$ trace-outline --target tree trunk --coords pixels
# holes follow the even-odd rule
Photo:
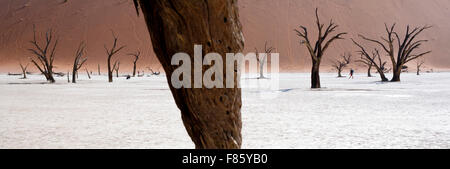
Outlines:
[[[108,72],[108,80],[110,83],[113,82],[113,72],[112,71],[114,70],[111,70],[111,60],[109,57],[107,62],[108,66],[107,64]]]
[[[311,88],[321,88],[320,81],[320,77],[319,73],[320,63],[318,62],[313,61],[313,64],[311,72]]]
[[[368,74],[367,72],[368,76],[368,77],[372,77],[371,72],[372,65],[369,65],[368,68]]]
[[[22,69],[23,75],[23,79],[26,79],[27,78],[26,74],[26,70],[24,69]]]
[[[137,76],[136,75],[136,62],[134,62],[133,69],[133,77]]]
[[[53,73],[54,72],[51,71],[47,72],[47,73],[46,77],[48,82],[53,83],[55,83],[54,76],[53,78]]]
[[[378,74],[379,72],[380,77],[382,80],[382,82],[386,82],[389,81],[386,77],[383,71],[384,70],[378,69],[377,68]]]
[[[86,68],[86,72],[87,74],[89,79],[91,79],[91,75],[90,75],[88,70]]]
[[[394,68],[393,74],[393,78],[390,80],[393,82],[399,82],[400,80],[401,68]]]
[[[340,69],[338,69],[338,77],[342,77],[342,73],[341,75],[342,70]]]
[[[72,83],[76,83],[76,79],[78,79],[76,77],[77,71],[75,66],[78,66],[76,65],[74,65],[72,73]]]
[[[98,63],[98,75],[101,75],[100,66]]]
[[[187,132],[198,149],[233,149],[240,148],[242,140],[241,135],[241,129],[242,125],[241,118],[241,90],[237,85],[238,73],[234,72],[234,80],[235,84],[234,88],[216,88],[208,89],[203,86],[200,88],[187,88],[175,89],[171,83],[171,75],[176,67],[171,65],[171,59],[174,54],[180,52],[184,52],[190,55],[193,65],[194,51],[194,44],[199,44],[203,45],[203,55],[207,53],[214,52],[220,54],[225,63],[226,53],[238,53],[242,51],[244,46],[238,9],[237,0],[214,0],[202,1],[198,0],[180,1],[154,0],[150,1],[146,0],[140,0],[139,3],[145,17],[150,34],[154,50],[164,69],[172,93],[176,103],[181,112],[182,119]],[[224,76],[222,81],[226,82],[226,78],[232,78]],[[201,70],[205,73],[205,67]],[[195,69],[191,66],[192,71]]]
[[[261,62],[259,65],[259,67],[260,77],[258,77],[262,79],[265,78],[263,72],[264,74],[264,62]]]

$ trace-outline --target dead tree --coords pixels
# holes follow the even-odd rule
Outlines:
[[[58,38],[50,28],[45,34],[45,40],[44,44],[41,45],[37,40],[36,33],[36,29],[34,25],[33,26],[33,38],[34,39],[29,42],[34,46],[32,48],[28,49],[34,56],[35,57],[30,57],[31,62],[35,65],[38,70],[45,76],[48,82],[53,83],[55,82],[53,75],[53,63],[55,56],[56,48],[58,44]]]
[[[387,62],[385,61],[383,62],[379,53],[379,50],[375,48],[373,52],[372,50],[372,55],[370,55],[364,47],[355,41],[356,40],[351,39],[356,46],[360,49],[358,52],[362,57],[362,60],[364,60],[368,62],[370,61],[374,67],[375,67],[380,76],[381,80],[384,82],[388,81],[388,80],[385,75],[386,69],[385,65],[386,65]],[[375,61],[378,60],[378,62]],[[370,68],[369,71],[370,73]]]
[[[108,56],[107,58],[108,74],[108,78],[109,82],[113,82],[113,68],[111,66],[111,60],[114,55],[118,52],[124,48],[126,47],[124,46],[117,47],[119,46],[117,46],[118,38],[118,36],[117,38],[113,32],[112,34],[114,39],[113,44],[113,46],[109,50],[106,46],[106,44],[104,47],[106,52]]]
[[[85,68],[85,70],[87,74],[89,79],[91,79],[91,76],[87,68]],[[91,73],[92,75],[92,72]]]
[[[241,115],[241,89],[237,86],[237,82],[240,77],[236,68],[231,77],[223,77],[223,81],[233,81],[236,86],[229,88],[215,88],[209,89],[203,86],[200,88],[184,88],[178,89],[174,88],[171,82],[171,76],[176,67],[171,64],[171,59],[174,54],[182,51],[187,53],[193,61],[194,55],[193,44],[201,44],[203,47],[203,53],[215,52],[221,55],[224,61],[226,58],[226,53],[237,53],[242,52],[244,45],[242,33],[242,27],[239,20],[239,15],[238,4],[235,0],[207,1],[177,1],[155,0],[150,1],[146,0],[134,0],[137,10],[141,9],[146,21],[152,42],[153,48],[164,69],[172,93],[176,103],[181,112],[184,125],[196,148],[207,149],[225,149],[240,148],[242,141],[241,130],[242,126]],[[191,71],[195,70],[191,65]],[[227,67],[224,63],[223,68]]]
[[[342,70],[350,64],[351,60],[351,54],[345,54],[345,53],[340,56],[340,59],[336,59],[333,64],[332,67],[338,71],[338,77],[343,77],[341,73],[342,73]]]
[[[135,52],[137,53],[131,53],[127,55],[134,56],[135,58],[133,62],[133,72],[132,76],[134,77],[136,76],[136,72],[137,62],[141,53],[140,52],[140,51]]]
[[[83,65],[87,60],[87,57],[84,57],[83,59],[83,55],[85,55],[85,48],[86,46],[84,42],[81,42],[76,52],[74,61],[72,71],[72,83],[76,83],[77,75],[78,75],[78,71]]]
[[[160,75],[160,74],[159,70],[158,72],[155,72],[151,69],[153,68],[147,67],[151,73],[151,75]]]
[[[355,61],[361,63],[365,66],[367,66],[368,70],[367,71],[367,76],[370,77],[374,77],[371,74],[372,67],[374,66],[373,62],[370,60],[375,60],[376,55],[369,56],[372,58],[368,59],[366,56],[362,55],[361,54],[361,58]]]
[[[98,63],[98,75],[101,75],[100,66]]]
[[[118,74],[120,67],[120,61],[116,60],[118,61],[115,61],[115,62],[112,69],[113,70],[115,71],[117,79],[119,76],[119,72]]]
[[[27,79],[27,75],[26,77],[27,73],[27,69],[29,65],[29,63],[26,65],[25,66],[21,63],[18,64],[20,65],[23,75],[22,79]]]
[[[260,77],[259,75],[258,79],[263,79],[265,78],[263,72],[264,74],[264,66],[267,60],[268,55],[272,53],[273,49],[274,50],[276,49],[270,46],[267,46],[267,42],[266,40],[264,47],[264,52],[265,52],[261,58],[260,54],[255,46],[255,49],[256,57],[259,67],[259,71]]]
[[[417,75],[420,75],[421,68],[425,62],[424,60],[416,60],[416,65]]]
[[[325,30],[323,30],[324,24],[320,23],[318,12],[317,7],[315,11],[317,30],[318,28],[318,38],[314,45],[308,38],[308,32],[306,27],[302,26],[301,25],[299,30],[295,29],[295,31],[301,39],[300,43],[306,46],[310,55],[312,60],[311,81],[311,88],[321,88],[319,72],[321,60],[325,52],[334,41],[339,39],[343,39],[342,36],[348,33],[342,32],[344,33],[338,33],[327,40],[327,38],[331,33],[335,32],[338,27],[335,23],[331,20],[329,24]]]
[[[422,44],[429,40],[417,40],[417,36],[427,29],[431,28],[431,26],[416,27],[411,30],[409,25],[407,26],[405,35],[402,39],[399,35],[395,30],[395,23],[389,28],[385,23],[385,29],[388,37],[382,37],[383,42],[378,40],[367,38],[361,34],[360,36],[361,38],[379,45],[387,53],[391,60],[392,64],[393,72],[393,76],[391,80],[392,82],[400,81],[400,75],[405,64],[411,61],[421,57],[427,54],[431,53],[431,51],[420,53],[415,53],[415,50],[419,49]],[[395,41],[397,41],[397,45],[395,45]],[[394,52],[397,51],[397,54]]]

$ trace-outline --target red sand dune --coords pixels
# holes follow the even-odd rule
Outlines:
[[[241,21],[243,26],[246,43],[246,52],[253,52],[255,47],[263,48],[265,40],[274,46],[280,54],[281,70],[286,71],[309,70],[310,59],[304,47],[299,45],[299,39],[292,30],[303,24],[308,27],[314,28],[314,8],[319,6],[321,21],[328,22],[331,18],[340,25],[338,30],[348,32],[347,39],[335,43],[326,54],[323,66],[329,67],[331,59],[344,52],[354,52],[356,49],[348,38],[357,38],[357,34],[361,33],[371,37],[378,37],[384,34],[384,23],[392,24],[396,21],[398,30],[405,29],[406,25],[420,26],[427,24],[433,26],[432,30],[424,33],[422,37],[430,40],[421,50],[433,50],[432,54],[426,56],[427,67],[432,67],[442,69],[450,68],[450,62],[448,58],[450,51],[450,23],[448,18],[450,14],[450,1],[446,0],[239,0]],[[61,0],[0,0],[0,72],[19,71],[18,61],[28,62],[27,57],[31,55],[26,49],[32,45],[28,42],[32,36],[32,25],[36,24],[38,30],[43,31],[51,27],[58,32],[60,39],[55,63],[57,71],[67,71],[72,62],[77,45],[82,40],[86,41],[89,59],[88,63],[89,69],[95,70],[100,62],[103,69],[106,57],[103,45],[110,46],[112,42],[111,29],[119,36],[119,41],[128,47],[118,56],[123,66],[123,70],[130,71],[132,57],[125,55],[138,49],[143,52],[143,57],[138,66],[143,69],[147,66],[160,68],[154,55],[143,18],[137,16],[131,0],[70,0],[66,4]],[[313,28],[309,32],[316,32]],[[312,33],[311,38],[316,37]],[[358,57],[355,52],[354,58]]]

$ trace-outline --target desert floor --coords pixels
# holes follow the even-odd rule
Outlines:
[[[309,90],[309,74],[297,74],[280,74],[280,89],[254,88],[243,88],[243,105],[242,110],[243,130],[243,148],[450,148],[450,73],[425,73],[419,77],[412,73],[402,75],[402,83],[380,83],[378,77],[369,78],[362,74],[356,74],[355,79],[337,78],[335,74],[321,74],[323,90]],[[107,83],[107,76],[95,76],[89,81],[86,76],[80,75],[78,84],[67,83],[66,77],[59,77],[56,84],[44,84],[43,76],[29,75],[29,79],[23,80],[16,76],[0,75],[0,148],[195,148],[182,125],[181,117],[168,88],[165,77],[161,76],[134,78],[127,80],[123,77],[116,79],[114,83]],[[243,82],[251,82],[265,84],[265,80],[259,80],[252,78],[243,78]]]

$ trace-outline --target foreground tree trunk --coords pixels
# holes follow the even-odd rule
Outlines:
[[[187,88],[175,89],[171,83],[171,75],[177,67],[171,65],[171,59],[174,54],[180,52],[184,52],[190,55],[192,62],[194,57],[194,44],[199,44],[203,45],[203,54],[215,52],[221,55],[225,62],[226,53],[238,53],[242,51],[244,45],[238,13],[237,0],[214,0],[202,1],[198,0],[180,1],[158,0],[146,1],[148,0],[135,0],[135,5],[139,4],[145,17],[150,34],[154,50],[165,71],[171,91],[178,107],[181,111],[182,118],[184,125],[196,148],[201,149],[235,149],[241,147],[241,129],[242,125],[241,118],[241,89],[237,87],[238,73],[234,71],[234,80],[235,84],[234,88],[216,88],[208,89],[202,86],[204,88]],[[225,82],[228,77],[224,76],[223,81]],[[192,72],[194,68],[192,65]]]

